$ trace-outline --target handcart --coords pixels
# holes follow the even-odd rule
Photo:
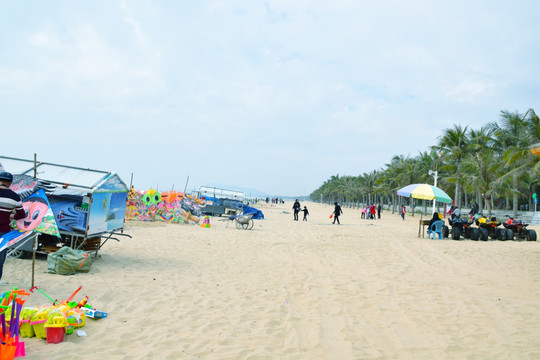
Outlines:
[[[252,218],[255,214],[244,214],[240,215],[231,215],[228,220],[235,221],[237,229],[251,230],[254,226],[254,222]]]

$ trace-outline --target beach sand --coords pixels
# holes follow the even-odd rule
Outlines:
[[[431,240],[417,237],[419,216],[407,216],[405,221],[385,210],[380,221],[360,220],[360,210],[343,208],[342,225],[330,225],[333,206],[305,202],[311,214],[308,222],[295,222],[291,213],[292,202],[273,207],[266,204],[255,205],[264,212],[266,220],[256,221],[253,230],[237,230],[233,223],[223,218],[212,218],[209,229],[191,225],[127,222],[125,231],[133,237],[109,242],[104,246],[89,273],[67,276],[48,274],[46,258],[36,260],[35,284],[54,298],[65,299],[81,284],[83,289],[75,299],[88,295],[90,305],[109,313],[108,318],[99,320],[88,319],[84,329],[88,336],[69,335],[62,344],[47,344],[45,340],[25,339],[27,359],[374,359],[540,359],[540,242],[510,241]],[[16,286],[29,289],[32,260],[7,259],[3,279]],[[49,301],[37,292],[27,301],[27,305],[42,305]],[[1,285],[0,290],[7,291],[8,285]]]

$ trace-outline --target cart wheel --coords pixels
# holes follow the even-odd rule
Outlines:
[[[535,230],[527,230],[527,241],[536,241],[537,239],[537,235]]]
[[[10,257],[21,259],[29,258],[28,257],[32,253],[24,250],[18,249],[16,250],[8,251],[7,255]]]
[[[249,219],[248,222],[242,224],[242,229],[247,230],[248,230],[252,229],[254,224],[252,219]]]
[[[243,229],[243,224],[239,223],[241,222],[235,221],[236,223],[236,228],[239,229]]]

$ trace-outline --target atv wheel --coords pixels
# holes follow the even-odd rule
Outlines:
[[[506,229],[506,239],[508,240],[512,240],[514,239],[514,235],[513,230],[509,229]]]
[[[488,239],[488,232],[485,228],[481,228],[479,229],[480,235],[480,239],[484,241],[487,241]]]
[[[536,241],[537,239],[537,235],[535,230],[527,230],[527,241]]]
[[[442,230],[443,236],[443,238],[448,238],[449,236],[449,231],[450,233],[448,226],[444,225]]]
[[[454,227],[452,229],[452,239],[455,240],[459,240],[460,238],[461,232],[460,228]]]
[[[506,240],[506,233],[505,229],[499,228],[500,229],[496,229],[496,238],[499,240]]]
[[[477,228],[471,228],[471,239],[476,241],[479,240],[480,234],[479,229]]]

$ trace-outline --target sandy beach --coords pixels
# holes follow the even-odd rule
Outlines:
[[[292,221],[291,201],[281,206],[255,205],[264,212],[266,220],[256,222],[252,231],[239,230],[224,218],[211,218],[211,228],[175,224],[127,222],[125,231],[134,238],[107,242],[89,272],[71,276],[48,274],[46,258],[36,260],[35,283],[53,298],[66,299],[80,284],[84,287],[77,299],[87,294],[91,305],[109,313],[108,319],[88,320],[84,329],[88,336],[69,335],[62,344],[47,344],[45,340],[25,339],[27,359],[360,359],[540,359],[540,242],[510,241],[431,240],[417,237],[419,217],[407,216],[405,221],[385,210],[380,221],[360,220],[360,210],[344,208],[340,226],[330,224],[331,206],[305,202],[311,214],[308,222]],[[31,281],[31,260],[8,259],[5,264],[2,291],[13,285],[28,289]],[[48,300],[38,292],[29,298],[27,305],[47,304]]]

